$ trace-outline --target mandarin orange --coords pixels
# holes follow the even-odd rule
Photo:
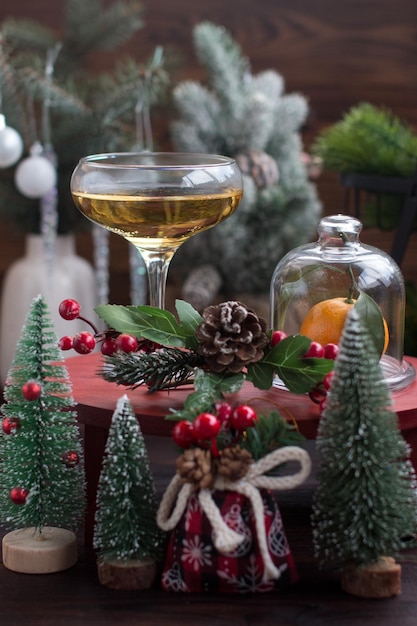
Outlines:
[[[340,297],[336,297],[319,302],[310,309],[304,319],[300,328],[300,334],[308,337],[313,341],[320,342],[323,346],[329,343],[338,344],[340,340],[347,315],[356,301],[352,300],[350,303],[346,298]],[[383,319],[385,334],[385,338],[383,352],[384,354],[388,346],[389,338],[388,326],[385,319]]]

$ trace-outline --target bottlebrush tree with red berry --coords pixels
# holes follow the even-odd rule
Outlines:
[[[82,445],[76,418],[68,373],[62,360],[62,355],[45,300],[41,295],[33,300],[27,315],[5,385],[4,394],[4,403],[1,408],[2,427],[0,431],[0,472],[2,488],[0,492],[1,525],[15,529],[32,526],[39,535],[46,525],[76,530],[83,516],[85,503],[85,487]]]

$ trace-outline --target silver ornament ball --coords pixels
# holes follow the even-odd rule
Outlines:
[[[18,190],[24,195],[30,198],[40,198],[52,189],[56,183],[56,170],[50,161],[44,157],[36,155],[28,157],[19,163],[15,173],[15,183]]]
[[[5,126],[0,125],[0,168],[6,168],[11,166],[19,160],[23,152],[23,142],[19,133],[14,128],[4,125]]]

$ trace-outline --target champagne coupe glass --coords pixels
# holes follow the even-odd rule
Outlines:
[[[242,175],[234,159],[219,155],[184,153],[162,153],[140,152],[136,153],[114,153],[93,155],[82,158],[74,170],[71,180],[71,193],[77,208],[90,220],[120,235],[133,244],[141,254],[147,270],[149,282],[149,302],[152,307],[165,308],[165,290],[169,264],[178,247],[192,236],[216,225],[231,215],[237,207],[242,197]]]

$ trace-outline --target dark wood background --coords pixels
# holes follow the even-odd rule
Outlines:
[[[417,13],[415,0],[313,0],[163,0],[143,1],[145,26],[125,48],[139,60],[145,60],[157,44],[173,50],[183,59],[178,79],[193,78],[204,81],[204,72],[195,57],[192,44],[192,28],[203,19],[224,25],[240,45],[251,63],[254,73],[271,68],[281,73],[285,80],[287,92],[300,92],[309,99],[311,113],[303,135],[306,149],[322,128],[339,120],[349,108],[363,101],[385,106],[417,128]],[[65,0],[2,0],[0,4],[0,21],[9,16],[34,18],[51,27],[60,28]],[[127,252],[123,241],[112,237],[112,285],[110,295],[113,302],[126,302],[128,297]],[[336,175],[325,172],[317,183],[325,214],[343,212],[343,192]],[[9,264],[22,254],[25,239],[3,224],[0,233],[0,280]],[[414,278],[416,239],[413,234],[403,266],[405,278]],[[367,231],[361,239],[388,250],[390,245],[390,235]],[[78,248],[81,255],[91,258],[91,247],[88,235],[78,236]],[[164,148],[169,148],[169,137],[160,120],[156,133]],[[110,60],[103,55],[94,61],[104,65]]]

